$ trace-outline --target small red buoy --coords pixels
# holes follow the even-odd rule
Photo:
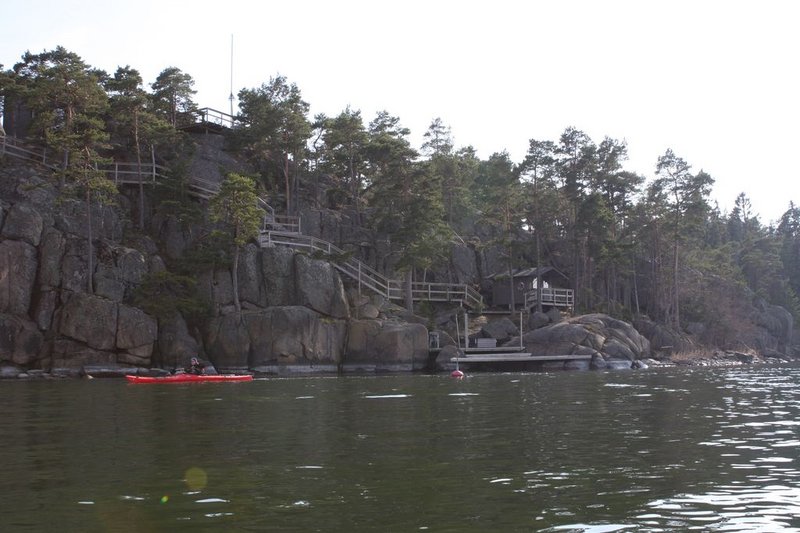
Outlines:
[[[457,369],[451,372],[451,377],[458,379],[463,379],[465,376],[465,374],[461,371]]]

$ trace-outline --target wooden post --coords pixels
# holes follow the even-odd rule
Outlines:
[[[468,315],[466,311],[465,310],[464,316],[465,320],[464,335],[464,346],[466,350],[469,347],[468,344]]]
[[[154,145],[151,144],[151,157],[152,171],[152,175],[153,183],[155,183],[156,179],[156,165],[155,158]]]
[[[457,338],[456,339],[457,343],[457,347],[460,349],[460,331],[459,321],[457,315],[456,316]]]

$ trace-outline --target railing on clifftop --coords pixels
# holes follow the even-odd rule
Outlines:
[[[16,158],[39,163],[52,170],[58,170],[62,168],[63,158],[56,158],[44,147],[37,146],[22,142],[14,137],[9,137],[5,135],[0,135],[0,155],[8,155]]]
[[[114,162],[109,164],[99,165],[97,169],[105,172],[107,178],[117,184],[138,184],[140,180],[146,184],[154,184],[161,180],[165,179],[168,171],[167,167],[152,162],[139,164],[130,162]],[[0,135],[0,155],[6,155],[40,164],[53,171],[61,171],[64,167],[64,155],[55,156],[56,152],[45,147],[28,142],[23,142],[13,137],[4,136]],[[193,176],[187,184],[188,192],[193,196],[205,199],[209,199],[219,191],[219,184]]]
[[[236,123],[235,117],[227,113],[211,108],[206,107],[197,110],[196,112],[199,122],[209,124],[215,124],[227,128],[232,129]]]

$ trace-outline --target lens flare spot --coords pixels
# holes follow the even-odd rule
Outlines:
[[[190,490],[200,490],[206,487],[207,481],[207,475],[205,471],[198,467],[190,467],[185,474],[185,481]]]
[[[166,504],[169,500],[169,496],[167,495],[163,495],[160,499],[160,503],[162,504]]]

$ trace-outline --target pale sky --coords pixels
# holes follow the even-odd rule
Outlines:
[[[0,36],[0,63],[9,69],[25,51],[40,52],[60,45],[80,55],[88,64],[111,72],[127,64],[139,70],[148,86],[165,67],[175,66],[194,77],[198,106],[230,111],[231,38],[233,34],[233,92],[259,86],[279,73],[298,85],[313,114],[336,115],[347,106],[361,110],[366,124],[383,108],[402,119],[418,149],[428,124],[438,116],[451,127],[456,146],[473,145],[481,158],[506,149],[517,163],[523,158],[530,138],[556,141],[568,125],[585,131],[598,145],[605,135],[627,141],[630,158],[625,167],[652,179],[657,158],[669,148],[692,165],[694,171],[705,170],[716,180],[712,195],[724,211],[730,210],[738,193],[746,192],[763,224],[778,219],[792,201],[800,204],[800,173],[797,162],[800,143],[800,1],[571,0],[398,1],[316,0],[254,1],[160,0],[120,1],[30,0],[4,3]]]

